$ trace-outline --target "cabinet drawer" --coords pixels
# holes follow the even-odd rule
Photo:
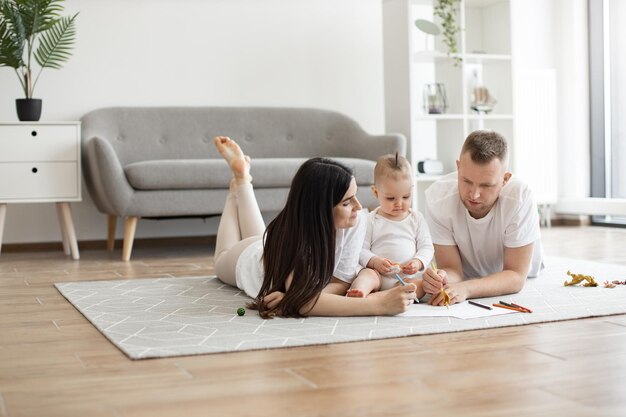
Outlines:
[[[79,153],[79,140],[78,127],[74,125],[5,125],[0,128],[0,161],[18,162],[23,161],[77,161]]]
[[[80,185],[78,169],[78,164],[74,162],[49,162],[47,163],[6,163],[0,164],[0,202],[31,201],[68,201],[80,199],[79,189]]]

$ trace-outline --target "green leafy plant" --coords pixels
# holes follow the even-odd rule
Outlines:
[[[72,16],[61,16],[63,0],[0,0],[0,67],[6,66],[14,69],[18,77],[26,98],[32,98],[34,89],[44,68],[58,69],[71,57],[71,50],[76,36],[75,21],[78,13]],[[39,70],[33,81],[33,72],[34,60],[40,66]]]
[[[434,6],[433,12],[441,21],[441,25],[443,29],[443,42],[448,48],[448,55],[458,53],[457,36],[460,30],[460,26],[457,22],[457,13],[460,0],[436,0]],[[459,56],[454,56],[457,65],[462,60]]]

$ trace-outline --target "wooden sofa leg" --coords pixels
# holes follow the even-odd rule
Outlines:
[[[116,230],[117,216],[110,214],[107,217],[107,251],[114,251],[115,241],[115,234]]]
[[[137,224],[139,217],[134,216],[130,216],[125,218],[125,229],[123,246],[123,250],[122,261],[129,261],[131,254],[134,241],[135,233]]]

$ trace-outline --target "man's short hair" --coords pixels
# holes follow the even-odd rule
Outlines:
[[[486,164],[497,158],[506,165],[508,161],[508,148],[507,143],[504,137],[498,133],[490,130],[476,130],[468,135],[463,145],[461,152],[461,156],[466,152],[470,152],[470,156],[473,161],[479,164]]]

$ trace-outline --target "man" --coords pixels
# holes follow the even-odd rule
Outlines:
[[[523,287],[527,276],[536,276],[543,267],[538,214],[536,204],[528,186],[507,171],[508,163],[507,143],[500,134],[490,131],[475,131],[467,137],[461,151],[460,159],[456,162],[458,171],[447,175],[426,189],[425,215],[434,244],[437,269],[427,269],[424,274],[424,291],[432,295],[430,304],[441,306],[444,302],[440,289],[445,288],[450,298],[450,304],[462,302],[466,299],[501,295],[519,292]]]

